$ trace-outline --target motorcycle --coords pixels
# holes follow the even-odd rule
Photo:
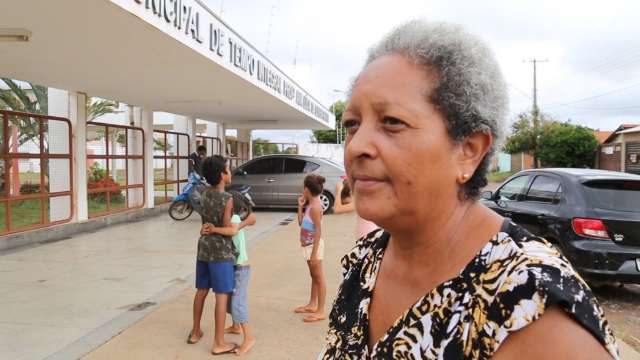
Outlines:
[[[185,220],[193,213],[194,209],[199,213],[201,210],[200,200],[202,191],[208,186],[207,182],[195,171],[189,174],[188,182],[183,189],[183,191],[172,200],[172,203],[169,208],[169,214],[172,219],[179,221]],[[245,205],[249,207],[247,210],[254,206],[255,206],[249,193],[251,187],[246,185],[236,190],[244,199]]]
[[[205,187],[208,186],[207,182],[196,172],[194,171],[189,174],[187,183],[180,194],[173,198],[172,202],[169,208],[169,214],[172,219],[179,221],[187,219],[194,211],[190,198],[191,193],[198,187],[201,186]]]

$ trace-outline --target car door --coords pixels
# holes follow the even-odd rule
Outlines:
[[[520,208],[517,204],[524,199],[523,198],[527,190],[533,176],[529,174],[525,174],[515,177],[504,184],[497,190],[493,200],[497,205],[493,210],[505,217],[510,218],[516,223],[520,223]]]
[[[284,160],[279,157],[268,157],[254,160],[237,170],[233,181],[234,185],[247,185],[251,187],[250,192],[252,199],[257,206],[270,206],[278,204],[278,178],[282,175]]]
[[[284,167],[284,171],[279,180],[279,197],[278,204],[285,206],[296,206],[298,197],[302,195],[303,191],[303,183],[306,175],[318,169],[320,165],[313,162],[295,158],[285,158]]]
[[[523,200],[513,205],[513,211],[518,213],[519,223],[535,235],[540,236],[546,236],[549,232],[550,228],[556,223],[558,210],[559,197],[561,193],[561,180],[554,175],[537,175],[533,180]]]

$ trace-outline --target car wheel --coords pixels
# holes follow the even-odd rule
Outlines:
[[[322,191],[324,192],[320,194],[320,200],[322,205],[323,213],[326,214],[330,211],[333,207],[334,200],[332,195],[327,191]]]

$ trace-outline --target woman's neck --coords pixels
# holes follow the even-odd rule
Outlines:
[[[457,204],[447,211],[440,212],[442,215],[427,221],[416,221],[414,227],[400,229],[396,231],[390,230],[391,238],[385,254],[394,257],[394,263],[406,264],[407,268],[424,272],[436,278],[449,276],[452,271],[456,272],[471,260],[475,255],[500,228],[500,220],[499,216],[479,204],[471,202]],[[433,261],[439,259],[445,261]]]

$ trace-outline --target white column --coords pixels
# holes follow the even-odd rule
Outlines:
[[[143,183],[144,177],[144,171],[145,167],[144,160],[128,160],[127,173],[128,171],[127,177],[129,185],[135,184],[138,185]],[[128,131],[127,146],[130,155],[140,155],[144,153],[144,138],[139,131]],[[145,195],[146,189],[135,188],[127,190],[128,203],[131,207],[143,205],[145,202]],[[142,127],[142,110],[140,107],[128,105],[128,121],[129,125],[137,127]]]
[[[191,117],[176,115],[174,118],[174,131],[188,134],[190,138],[190,152],[195,152],[196,134],[196,119]],[[181,149],[181,153],[185,152]],[[181,147],[184,145],[181,142]]]
[[[71,160],[63,159],[49,159],[47,168],[49,185],[49,193],[70,191],[72,178],[70,172],[70,168],[73,161],[73,153],[70,151],[69,126],[66,122],[58,121],[49,121],[48,126],[48,149],[50,154],[71,154]],[[48,88],[48,105],[49,115],[69,118],[69,95],[68,91],[52,88]],[[52,222],[68,219],[72,212],[73,200],[73,196],[54,197],[49,199],[49,206],[50,210],[49,219]]]
[[[69,92],[69,119],[72,124],[73,142],[72,140],[74,158],[73,165],[74,191],[75,196],[74,201],[75,206],[74,219],[77,221],[84,221],[88,219],[87,179],[86,135],[87,108],[86,107],[87,95],[83,93],[77,93]]]
[[[249,159],[252,159],[252,143],[251,136],[252,130],[250,129],[238,129],[237,132],[238,141],[245,142],[249,143],[248,148],[248,152],[247,154],[243,154],[240,156],[246,156],[248,160]]]
[[[153,129],[153,111],[143,108],[141,110],[141,122],[140,126],[143,127],[145,139],[144,143],[145,151],[144,165],[145,169],[145,194],[146,198],[145,205],[146,208],[152,208],[155,206],[154,201],[155,197],[154,180],[154,159],[153,155],[154,150]]]

